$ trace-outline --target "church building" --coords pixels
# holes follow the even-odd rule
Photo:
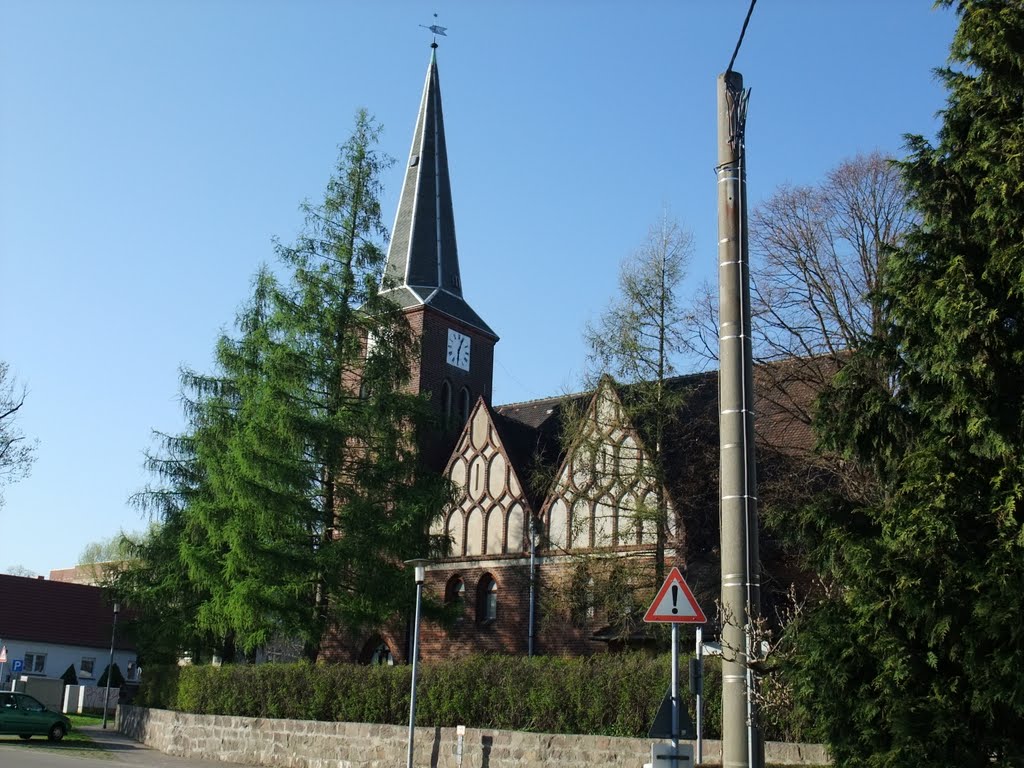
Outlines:
[[[446,475],[457,490],[457,504],[436,521],[431,532],[451,539],[451,554],[427,567],[425,594],[461,605],[461,617],[449,628],[425,622],[421,629],[421,657],[428,661],[472,652],[587,655],[621,647],[649,645],[656,639],[640,621],[643,595],[654,596],[655,559],[681,568],[710,619],[719,590],[718,531],[718,386],[715,372],[679,377],[668,382],[680,405],[664,437],[661,472],[652,465],[650,428],[630,405],[630,390],[605,377],[594,392],[502,405],[492,404],[492,371],[497,334],[465,297],[461,280],[435,43],[430,59],[387,259],[384,288],[402,308],[422,343],[422,354],[408,386],[430,396],[440,429],[423,442],[427,466]],[[759,399],[759,473],[770,490],[773,476],[783,476],[794,461],[794,446],[809,446],[810,431],[769,398]],[[327,661],[404,662],[408,656],[408,627],[394,626],[336,646],[324,654]],[[772,558],[772,542],[761,542],[765,559]]]

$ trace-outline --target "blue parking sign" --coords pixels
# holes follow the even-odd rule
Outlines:
[[[23,659],[14,659],[11,664],[12,673],[17,673],[22,672],[24,667],[24,663]]]

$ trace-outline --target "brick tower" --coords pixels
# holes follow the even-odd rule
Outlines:
[[[384,291],[403,308],[412,327],[421,340],[421,356],[413,368],[410,385],[414,391],[429,393],[439,428],[422,442],[426,464],[440,470],[448,460],[455,440],[478,397],[491,402],[494,345],[499,338],[464,299],[460,276],[435,43],[432,50],[384,274]]]

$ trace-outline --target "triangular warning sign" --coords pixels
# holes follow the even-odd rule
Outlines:
[[[650,623],[666,622],[671,623],[706,623],[706,618],[678,569],[673,567],[644,617],[644,621]]]

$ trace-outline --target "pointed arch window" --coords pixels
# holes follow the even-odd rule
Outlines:
[[[471,395],[468,387],[464,387],[459,391],[458,407],[459,427],[463,426],[468,419],[470,410],[471,400]]]
[[[446,602],[453,603],[464,603],[465,597],[465,582],[460,576],[456,575],[449,580],[446,590]]]
[[[485,574],[481,579],[478,589],[478,610],[477,614],[479,623],[483,624],[487,624],[495,622],[497,618],[498,596],[498,587],[494,578],[489,574]]]
[[[455,575],[448,580],[445,591],[445,602],[450,605],[456,606],[458,610],[457,622],[462,622],[465,615],[465,583],[461,576]]]

